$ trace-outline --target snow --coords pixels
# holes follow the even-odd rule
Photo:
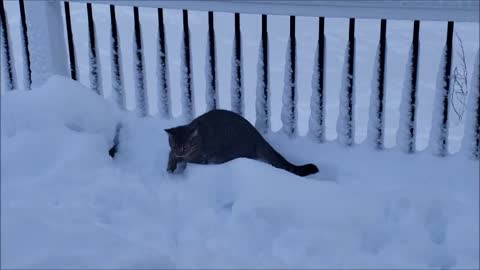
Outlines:
[[[265,72],[264,67],[265,67],[264,58],[264,49],[263,42],[264,41],[260,40],[260,44],[258,50],[257,74],[257,78],[255,106],[256,118],[255,122],[255,126],[261,133],[265,133],[269,132],[271,128],[270,119],[270,102],[269,93],[270,89],[269,84],[269,74],[267,74],[267,81],[264,81]],[[268,37],[264,37],[267,39],[266,45],[267,43],[266,53],[267,51],[267,60],[268,58]],[[268,71],[268,65],[267,67],[267,73]]]
[[[480,81],[479,66],[480,50],[476,55],[476,60],[473,70],[472,76],[470,82],[470,87],[469,94],[467,102],[467,117],[465,125],[465,132],[462,146],[466,155],[472,158],[479,159],[480,155],[480,121],[479,117],[480,109]]]
[[[412,100],[412,92],[414,87],[418,90],[418,74],[415,82],[417,85],[412,85],[412,71],[414,63],[413,54],[413,45],[411,45],[409,51],[408,58],[405,70],[402,93],[400,108],[400,116],[399,125],[397,133],[397,139],[396,141],[398,146],[403,152],[407,153],[416,151],[416,124],[415,120],[417,104],[416,99],[417,94],[415,91],[415,100]],[[411,129],[413,132],[413,139],[411,136]],[[413,123],[411,120],[413,113]],[[420,53],[420,47],[419,49],[419,55]]]
[[[29,39],[29,44],[32,73],[32,87],[39,87],[48,79],[51,74],[56,74],[64,76],[69,76],[69,68],[67,64],[67,52],[64,40],[57,38],[60,36],[65,36],[64,25],[65,23],[61,15],[62,13],[60,2],[50,1],[25,1],[26,16]],[[18,2],[11,2],[18,10]],[[18,49],[21,49],[20,44],[18,44]],[[17,25],[14,29],[19,29]],[[83,39],[88,40],[86,36]],[[19,31],[16,35],[20,35]]]
[[[399,268],[403,269],[448,268],[479,269],[478,219],[479,163],[456,151],[470,143],[472,106],[468,105],[466,115],[460,123],[449,123],[448,143],[450,156],[439,158],[424,150],[429,140],[437,69],[445,40],[446,22],[421,21],[421,25],[416,114],[415,155],[403,155],[401,141],[395,143],[396,133],[407,130],[399,119],[405,120],[402,79],[409,74],[408,51],[411,41],[412,21],[389,20],[385,112],[385,151],[375,151],[366,143],[372,75],[378,39],[379,20],[356,19],[355,122],[354,148],[338,147],[335,123],[340,110],[338,97],[342,81],[342,67],[348,35],[348,19],[326,17],[325,79],[325,144],[303,137],[309,130],[310,107],[315,93],[311,93],[318,17],[296,17],[298,29],[307,29],[297,33],[298,138],[290,140],[281,135],[281,113],[289,17],[269,15],[269,82],[267,139],[293,163],[317,163],[321,172],[311,178],[301,179],[258,162],[240,159],[220,166],[188,166],[185,175],[173,177],[165,173],[168,146],[163,129],[183,123],[181,73],[182,10],[164,9],[165,40],[167,44],[172,120],[155,117],[139,118],[104,100],[82,86],[57,77],[39,90],[39,78],[47,79],[53,68],[49,57],[62,56],[62,51],[52,55],[48,49],[58,29],[52,27],[49,38],[42,30],[45,22],[36,1],[26,1],[27,17],[35,67],[33,92],[4,93],[5,74],[2,69],[1,122],[1,268],[308,268]],[[242,13],[242,47],[244,115],[253,124],[256,120],[256,102],[258,79],[259,42],[261,34],[261,16]],[[234,22],[232,13],[215,12],[219,107],[229,109]],[[141,8],[142,36],[144,43],[146,88],[150,111],[155,116],[160,96],[157,90],[157,40],[158,24],[157,9]],[[132,7],[117,6],[126,99],[130,109],[136,101],[134,68]],[[198,86],[193,93],[204,97],[207,12],[189,11],[193,83]],[[84,3],[71,3],[72,21],[80,84],[89,86],[88,30]],[[94,9],[100,60],[104,63],[111,63],[109,5],[95,4]],[[478,59],[478,23],[455,22],[455,32],[462,38],[469,75]],[[21,31],[10,31],[17,78],[23,78]],[[123,123],[119,140],[123,143],[117,159],[112,161],[107,154],[118,121]],[[9,29],[19,29],[18,1],[5,1]],[[104,97],[112,97],[111,65],[102,64]],[[203,97],[191,105],[200,115],[206,109]],[[207,5],[209,10],[220,8],[211,4],[184,2],[185,5]],[[54,20],[51,25],[64,27],[64,21]],[[301,6],[310,12],[327,9]],[[437,11],[426,14],[434,19],[440,19]],[[454,62],[459,48],[453,43]],[[156,5],[151,0],[137,5]],[[347,9],[361,17],[362,12]]]
[[[152,7],[156,8],[160,7],[180,10],[185,9],[203,11],[209,11],[229,13],[238,12],[244,14],[266,14],[288,16],[292,15],[299,16],[308,16],[318,18],[319,16],[329,18],[349,18],[354,17],[358,19],[373,19],[388,18],[394,20],[405,20],[412,21],[418,19],[424,21],[446,21],[451,20],[461,22],[478,22],[479,16],[477,11],[480,5],[478,0],[462,0],[458,1],[442,0],[415,1],[409,0],[343,0],[339,1],[317,0],[241,0],[205,0],[201,1],[195,0],[184,0],[180,1],[172,0],[155,1],[143,0],[123,0],[117,5]],[[94,3],[116,2],[115,0],[90,0]],[[71,0],[78,2],[83,0]],[[424,11],[428,8],[428,12]]]
[[[381,132],[385,129],[384,122],[384,110],[379,117],[380,109],[380,104],[385,104],[385,87],[383,90],[384,92],[382,101],[379,99],[380,71],[379,67],[380,67],[381,48],[380,43],[377,48],[376,58],[374,63],[372,83],[372,93],[370,99],[369,110],[369,116],[367,134],[367,139],[370,143],[376,147],[383,148],[383,132]],[[385,46],[385,55],[387,50]],[[384,66],[388,66],[386,62]],[[384,86],[386,83],[384,80]]]
[[[296,101],[298,95],[297,92],[296,79],[293,68],[297,70],[294,66],[296,62],[292,64],[291,51],[294,50],[293,54],[296,54],[296,47],[292,48],[292,41],[295,45],[295,41],[290,37],[287,44],[285,69],[284,84],[282,103],[281,119],[283,124],[282,129],[285,135],[291,138],[297,136],[297,120],[298,118],[296,106],[297,106]]]
[[[308,135],[315,140],[319,142],[325,142],[325,91],[326,79],[324,75],[325,71],[323,69],[323,80],[324,84],[323,86],[319,85],[319,63],[315,60],[314,64],[311,84],[312,90],[312,94],[310,103],[310,107],[309,128]],[[314,60],[319,58],[319,47],[317,44]],[[318,94],[321,87],[323,87],[322,91],[322,95]],[[326,49],[324,42],[324,50]],[[325,61],[324,57],[324,64],[326,65]]]
[[[338,142],[345,145],[353,145],[355,127],[354,122],[354,107],[355,101],[354,97],[355,91],[355,79],[354,74],[350,75],[348,73],[350,63],[349,62],[351,57],[349,51],[350,43],[347,43],[344,59],[343,65],[342,78],[342,83],[339,95],[339,115],[338,115],[336,128],[338,137],[337,138]],[[349,89],[351,87],[352,94],[349,98]],[[351,108],[349,110],[349,104],[351,104]],[[354,66],[356,61],[353,61]]]
[[[440,64],[438,69],[434,103],[433,110],[432,127],[430,133],[430,140],[429,147],[433,154],[443,156],[448,153],[448,125],[443,125],[443,120],[444,100],[449,94],[450,85],[445,85],[444,77],[446,66],[446,59],[447,47],[445,44],[441,57]],[[447,110],[449,110],[450,104],[449,102]]]
[[[14,91],[1,95],[1,268],[313,268],[406,268],[479,269],[479,163],[459,154],[438,159],[427,151],[407,156],[397,149],[375,152],[366,144],[344,149],[334,142],[318,144],[305,138],[288,139],[279,132],[269,134],[266,139],[293,163],[313,162],[319,166],[320,173],[305,179],[256,161],[240,159],[221,165],[189,165],[184,175],[169,175],[165,170],[169,146],[164,128],[177,125],[180,119],[143,118],[121,110],[78,83],[55,75],[44,86],[28,91]],[[113,161],[108,155],[117,122],[123,122],[118,155]]]

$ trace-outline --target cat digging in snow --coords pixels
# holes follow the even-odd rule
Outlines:
[[[299,166],[292,164],[276,151],[248,121],[239,115],[233,112],[225,110],[212,110],[202,115],[195,119],[189,124],[164,130],[169,134],[169,142],[171,149],[167,167],[167,171],[171,173],[183,171],[186,167],[187,163],[206,164],[221,164],[237,158],[245,158],[257,160],[270,164],[275,167],[286,170],[294,174],[301,176],[305,176],[317,173],[318,169],[314,164],[310,164]]]

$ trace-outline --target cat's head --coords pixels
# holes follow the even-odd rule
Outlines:
[[[169,136],[169,144],[174,155],[178,157],[185,157],[196,151],[199,146],[201,139],[199,135],[198,128],[193,128],[186,126],[180,126],[178,127],[170,128],[165,130]]]

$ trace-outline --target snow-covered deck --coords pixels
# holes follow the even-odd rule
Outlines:
[[[22,79],[11,92],[6,92],[5,71],[1,72],[1,268],[359,268],[479,268],[479,162],[467,158],[469,143],[474,141],[474,106],[478,85],[470,83],[469,110],[462,120],[451,113],[448,122],[448,156],[437,158],[430,152],[432,121],[436,91],[442,87],[440,66],[448,20],[455,19],[452,65],[459,66],[459,41],[463,46],[469,81],[478,77],[478,1],[422,1],[425,7],[413,6],[413,1],[316,1],[241,1],[134,1],[140,8],[145,71],[143,79],[150,117],[140,118],[134,116],[136,88],[132,1],[115,1],[119,33],[118,54],[123,64],[118,70],[123,76],[125,111],[120,112],[114,103],[119,79],[112,75],[109,9],[106,1],[94,5],[98,56],[96,64],[99,87],[104,90],[101,97],[85,86],[90,85],[88,31],[84,2],[71,4],[72,26],[78,64],[78,83],[51,73],[68,75],[65,42],[53,33],[64,33],[63,11],[57,2],[28,1],[28,7],[29,28],[34,90],[22,91]],[[235,77],[231,77],[234,18],[230,11],[241,12],[244,115],[251,123],[260,118],[255,109],[258,78],[264,75],[257,67],[260,56],[261,18],[258,14],[297,15],[297,81],[298,137],[289,140],[280,131],[284,123],[281,118],[289,23],[287,16],[268,15],[270,112],[267,139],[293,163],[313,162],[321,169],[319,174],[306,178],[300,178],[259,162],[241,159],[217,166],[190,165],[184,175],[169,176],[165,171],[168,146],[163,128],[181,124],[183,75],[182,62],[182,8],[189,8],[192,61],[193,112],[197,115],[207,110],[208,88],[206,78],[207,10],[219,11],[215,15],[219,107],[230,109]],[[337,141],[342,134],[335,127],[342,110],[339,99],[345,75],[342,71],[348,34],[348,17],[356,17],[355,50],[354,130],[353,147],[342,147]],[[373,96],[377,54],[379,15],[388,17],[385,81],[384,126],[385,151],[375,151],[368,143]],[[422,19],[420,34],[415,143],[418,153],[407,155],[399,150],[407,116],[402,99],[409,82],[412,23],[409,19]],[[314,142],[304,136],[310,131],[311,99],[315,94],[314,56],[318,42],[318,17],[326,15],[325,26],[325,143]],[[8,15],[14,74],[19,78],[26,78],[17,1],[4,1]],[[158,71],[158,20],[156,6],[166,7],[164,17],[169,72],[165,78]],[[125,122],[118,159],[113,160],[107,155],[117,121]],[[172,120],[161,120],[161,104],[170,97]],[[166,77],[170,79],[169,95],[163,96],[158,87]],[[476,66],[477,77],[471,76]]]
[[[222,165],[189,165],[184,175],[169,175],[165,170],[167,159],[168,145],[164,128],[179,124],[178,120],[164,121],[157,118],[139,118],[129,113],[122,113],[93,92],[77,83],[60,77],[53,77],[43,88],[28,92],[18,91],[3,95],[1,101],[1,201],[2,268],[309,268],[470,268],[478,268],[479,168],[477,163],[460,155],[438,158],[426,153],[407,155],[393,149],[377,153],[365,144],[346,149],[335,142],[319,144],[304,138],[290,140],[279,134],[271,134],[266,137],[285,156],[296,163],[313,162],[319,166],[320,174],[306,178],[301,178],[259,162],[241,159]],[[124,121],[125,129],[121,135],[118,157],[114,161],[107,154],[116,121]]]

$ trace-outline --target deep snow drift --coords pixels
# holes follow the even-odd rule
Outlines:
[[[428,151],[406,156],[397,149],[375,152],[366,144],[347,149],[334,142],[318,144],[305,138],[290,140],[280,133],[268,135],[268,140],[283,154],[294,163],[315,162],[322,172],[309,178],[301,178],[259,162],[241,159],[221,165],[189,165],[184,175],[171,176],[165,172],[168,152],[168,144],[164,128],[180,124],[178,120],[166,121],[156,117],[140,119],[133,112],[123,113],[117,110],[113,101],[106,101],[78,83],[59,77],[52,77],[43,88],[28,91],[14,91],[1,96],[1,268],[238,268],[253,267],[260,268],[479,268],[479,252],[479,165],[460,154],[442,158],[433,157]],[[117,121],[124,122],[117,159],[113,160],[107,155]]]

